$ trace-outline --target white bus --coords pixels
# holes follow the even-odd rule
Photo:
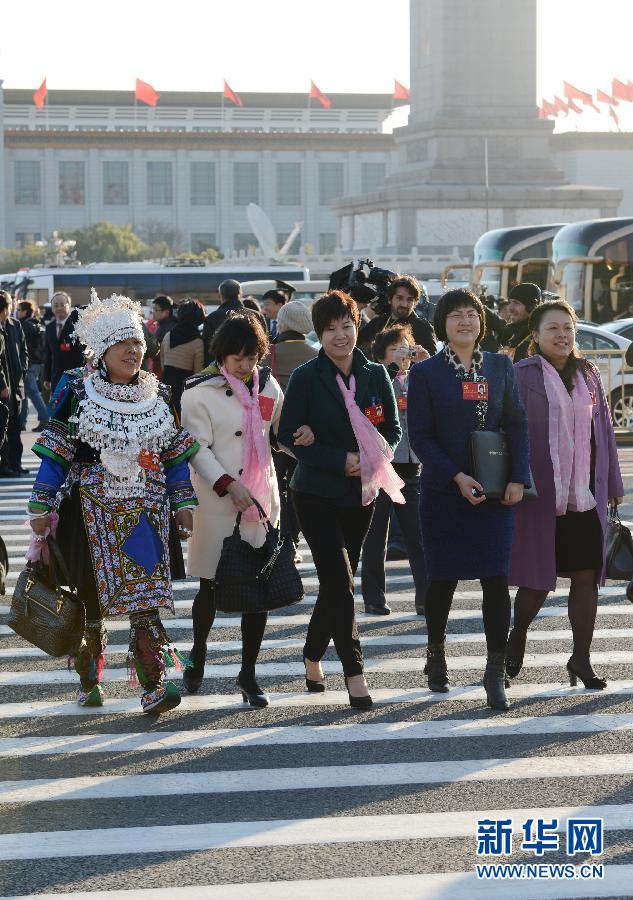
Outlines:
[[[14,276],[0,274],[0,283],[7,279],[7,287],[23,299],[33,299],[40,307],[49,302],[55,291],[66,291],[71,297],[74,305],[83,305],[89,302],[91,288],[95,288],[100,297],[107,297],[114,293],[125,295],[146,305],[158,294],[167,294],[176,302],[193,297],[208,305],[215,305],[218,301],[217,287],[225,279],[247,280],[278,279],[296,282],[309,279],[309,270],[298,265],[252,266],[236,264],[224,265],[164,264],[141,263],[102,263],[54,268],[38,267],[20,270]],[[12,285],[8,283],[13,276]]]

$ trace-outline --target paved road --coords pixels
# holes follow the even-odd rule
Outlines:
[[[271,616],[258,672],[274,703],[262,712],[243,707],[232,685],[240,662],[238,619],[220,616],[213,631],[203,695],[186,698],[177,710],[156,720],[143,715],[125,680],[126,623],[112,623],[106,685],[108,703],[99,711],[82,710],[74,705],[74,680],[62,661],[45,658],[6,628],[7,596],[0,611],[0,890],[2,896],[239,900],[337,898],[540,898],[633,896],[633,609],[620,584],[602,590],[593,657],[596,667],[609,678],[609,690],[598,694],[563,684],[571,644],[564,581],[533,627],[524,670],[510,691],[514,701],[508,715],[488,711],[480,683],[485,654],[478,583],[462,583],[449,623],[449,661],[454,687],[448,695],[429,695],[421,669],[426,628],[414,612],[410,576],[406,563],[388,564],[392,617],[359,617],[375,708],[366,714],[350,711],[334,651],[327,653],[328,692],[310,697],[303,691],[301,645],[317,582],[305,547],[305,603]],[[515,831],[512,863],[605,862],[604,880],[477,882],[475,871],[477,820],[492,816],[512,819]],[[539,857],[521,848],[521,826],[528,818],[565,821],[574,814],[605,818],[604,856],[565,856],[566,840]],[[20,568],[28,534],[23,522],[29,478],[0,482],[0,527],[11,554],[11,586]],[[184,583],[176,591],[176,617],[168,626],[179,647],[188,648],[191,638],[190,607],[196,585]],[[622,459],[629,493],[623,517],[633,520],[633,450],[623,450]]]

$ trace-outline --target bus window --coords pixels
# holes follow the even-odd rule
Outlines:
[[[581,262],[569,262],[563,266],[562,270],[560,283],[555,285],[555,290],[561,297],[564,300],[572,306],[580,318],[584,318],[584,289],[586,274],[586,264]]]
[[[482,269],[481,274],[478,280],[478,284],[481,288],[485,286],[487,293],[495,297],[500,297],[502,269],[496,266],[490,266]]]

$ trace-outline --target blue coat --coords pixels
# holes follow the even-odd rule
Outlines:
[[[465,580],[507,575],[515,511],[493,499],[474,506],[463,497],[453,479],[459,472],[469,472],[469,436],[477,427],[475,402],[462,397],[462,382],[441,352],[432,358],[414,366],[410,373],[408,399],[408,429],[411,446],[422,463],[420,513],[424,548],[430,580]],[[484,430],[505,432],[512,459],[511,482],[529,484],[529,451],[526,415],[515,383],[512,364],[507,356],[484,352],[482,373],[488,382],[488,406]]]

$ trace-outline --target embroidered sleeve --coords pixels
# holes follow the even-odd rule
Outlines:
[[[44,512],[53,508],[56,495],[66,479],[66,468],[60,463],[47,456],[43,456],[34,484],[29,503],[29,510],[33,512],[40,511]]]
[[[161,457],[163,465],[166,470],[180,462],[188,459],[200,450],[200,445],[188,432],[181,428],[168,448],[162,452]]]
[[[165,470],[166,482],[166,487],[172,512],[176,512],[180,509],[189,508],[199,505],[190,479],[189,467],[186,459],[182,459]]]
[[[43,460],[47,458],[59,464],[67,471],[74,459],[76,448],[74,436],[71,431],[72,427],[69,423],[69,419],[74,413],[74,407],[76,403],[76,398],[69,389],[64,399],[58,402],[55,414],[32,447],[33,452]]]
[[[162,453],[162,460],[165,471],[166,481],[166,486],[172,511],[176,512],[180,509],[193,507],[199,505],[191,482],[188,462],[189,458],[196,454],[201,446],[184,429],[180,429],[176,437],[167,450]]]

